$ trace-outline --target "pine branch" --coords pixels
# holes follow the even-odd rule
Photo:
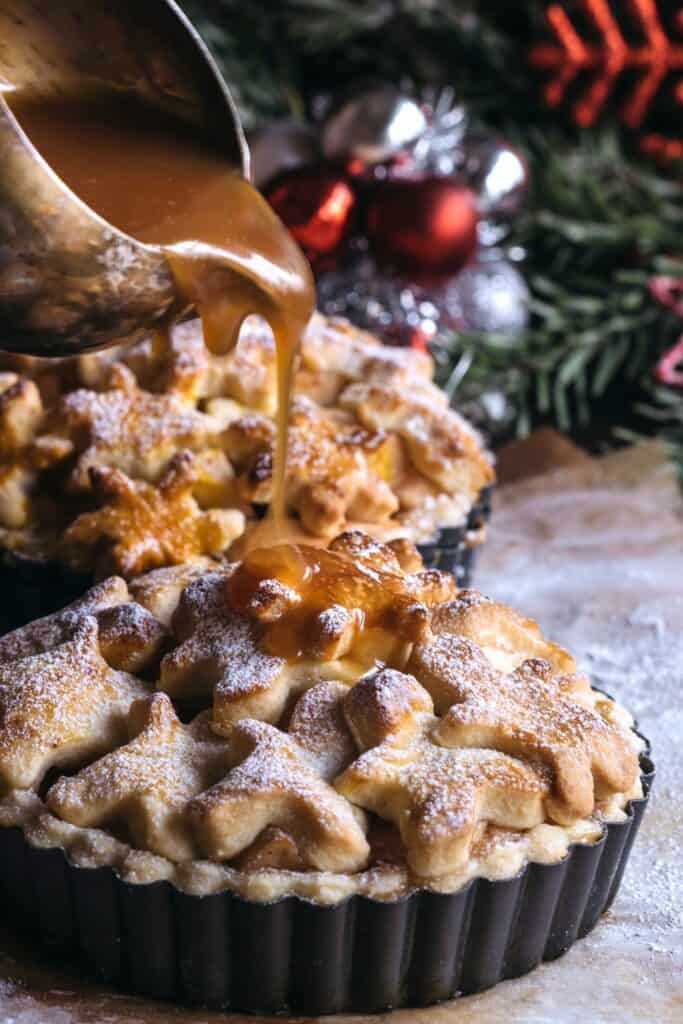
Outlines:
[[[507,19],[498,13],[482,16],[478,0],[379,0],[375,4],[357,0],[281,0],[276,5],[263,0],[244,5],[241,0],[180,0],[216,52],[225,75],[241,102],[243,113],[249,124],[288,112],[293,106],[303,109],[321,92],[338,93],[345,83],[369,77],[454,85],[474,110],[497,111],[502,119],[506,110],[515,110],[514,97],[529,87],[523,63],[519,61],[519,39],[522,32],[531,31],[529,18],[524,10],[516,10],[511,20],[516,38],[496,23]],[[505,91],[490,92],[491,84],[505,81]]]
[[[681,330],[677,317],[653,304],[648,288],[649,277],[658,273],[681,273],[682,263],[661,254],[680,252],[683,232],[683,197],[680,187],[627,158],[614,130],[585,135],[577,147],[555,137],[533,137],[528,141],[533,166],[536,170],[533,206],[517,228],[514,239],[526,247],[532,318],[529,328],[515,337],[465,334],[455,335],[439,366],[441,382],[465,402],[487,386],[487,381],[507,376],[507,392],[513,391],[518,410],[516,430],[523,433],[535,419],[549,418],[564,430],[580,430],[604,410],[611,390],[620,382],[621,395],[616,396],[615,422],[624,424],[632,417],[628,405],[651,379],[651,366]],[[651,403],[636,412],[640,418],[662,398],[661,391],[651,393]],[[464,352],[471,363],[466,376],[456,371]]]
[[[291,63],[291,56],[277,30],[277,19],[269,18],[261,4],[245,4],[238,0],[180,0],[181,4],[216,58],[238,106],[245,129],[250,129],[259,123],[302,110],[302,100],[298,95]]]
[[[534,178],[529,210],[516,226],[514,240],[528,252],[526,270],[532,297],[530,328],[517,336],[455,335],[440,362],[441,379],[465,404],[504,393],[509,399],[518,433],[544,417],[576,433],[602,419],[628,430],[652,429],[683,441],[683,398],[678,391],[653,386],[652,366],[680,330],[680,322],[652,302],[646,283],[654,273],[680,272],[683,205],[680,185],[645,166],[624,141],[615,119],[599,131],[581,132],[539,103],[539,87],[521,57],[532,39],[542,36],[545,0],[529,0],[516,4],[485,4],[475,0],[282,0],[277,4],[255,0],[185,0],[219,57],[249,127],[263,120],[308,110],[320,93],[339,94],[346,84],[370,76],[400,82],[450,84],[468,106],[473,121],[489,130],[502,130],[529,153]]]
[[[656,425],[658,434],[668,446],[671,457],[676,467],[681,484],[683,485],[683,391],[650,383],[641,402],[636,403],[635,408],[645,421]],[[625,440],[634,439],[626,435]]]

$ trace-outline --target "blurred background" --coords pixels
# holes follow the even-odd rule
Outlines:
[[[683,5],[662,0],[518,0],[514,3],[424,0],[187,0],[183,5],[211,46],[237,98],[251,142],[255,180],[305,249],[317,275],[319,306],[402,344],[429,348],[436,358],[440,382],[495,446],[548,423],[595,452],[647,435],[662,435],[683,470]]]

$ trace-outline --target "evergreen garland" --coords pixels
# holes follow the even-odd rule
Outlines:
[[[673,315],[653,303],[646,286],[653,273],[683,274],[683,194],[680,168],[668,168],[666,175],[642,159],[614,120],[607,118],[597,129],[580,131],[541,105],[539,85],[524,61],[529,44],[543,34],[544,1],[524,0],[512,5],[461,0],[253,0],[186,0],[185,6],[216,53],[238,100],[247,128],[279,116],[306,116],[319,94],[338,94],[347,84],[370,76],[400,83],[452,85],[477,124],[502,131],[529,154],[534,184],[528,211],[515,227],[514,240],[528,251],[525,273],[533,296],[531,326],[519,336],[456,334],[439,367],[441,380],[465,405],[487,388],[498,387],[513,398],[518,433],[545,419],[593,444],[642,431],[658,431],[683,446],[683,392],[655,385],[651,367],[683,328]],[[574,17],[576,3],[564,4]]]

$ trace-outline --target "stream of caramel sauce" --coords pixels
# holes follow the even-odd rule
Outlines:
[[[7,98],[22,128],[59,177],[85,203],[108,222],[139,241],[161,247],[169,263],[183,304],[198,308],[207,345],[213,352],[224,352],[234,345],[243,319],[251,313],[261,314],[270,324],[276,340],[278,380],[277,440],[274,460],[272,509],[277,523],[285,518],[285,471],[290,392],[294,360],[302,334],[314,308],[315,292],[309,265],[298,246],[261,195],[229,166],[219,152],[181,121],[130,96],[44,99],[10,93]]]

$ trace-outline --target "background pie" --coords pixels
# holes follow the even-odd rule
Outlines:
[[[235,350],[216,356],[207,349],[197,320],[128,347],[61,361],[0,355],[0,550],[22,588],[5,612],[6,628],[56,609],[96,579],[116,572],[126,577],[205,556],[220,559],[247,550],[255,530],[264,543],[262,519],[272,497],[276,399],[275,348],[266,323],[252,317],[245,324]],[[421,545],[426,560],[467,577],[475,546],[483,540],[493,474],[492,461],[474,430],[452,408],[432,380],[433,362],[427,353],[388,347],[347,323],[315,316],[304,336],[292,405],[285,498],[291,536],[321,545],[354,523],[381,539],[403,536]],[[38,563],[33,587],[29,569]]]

